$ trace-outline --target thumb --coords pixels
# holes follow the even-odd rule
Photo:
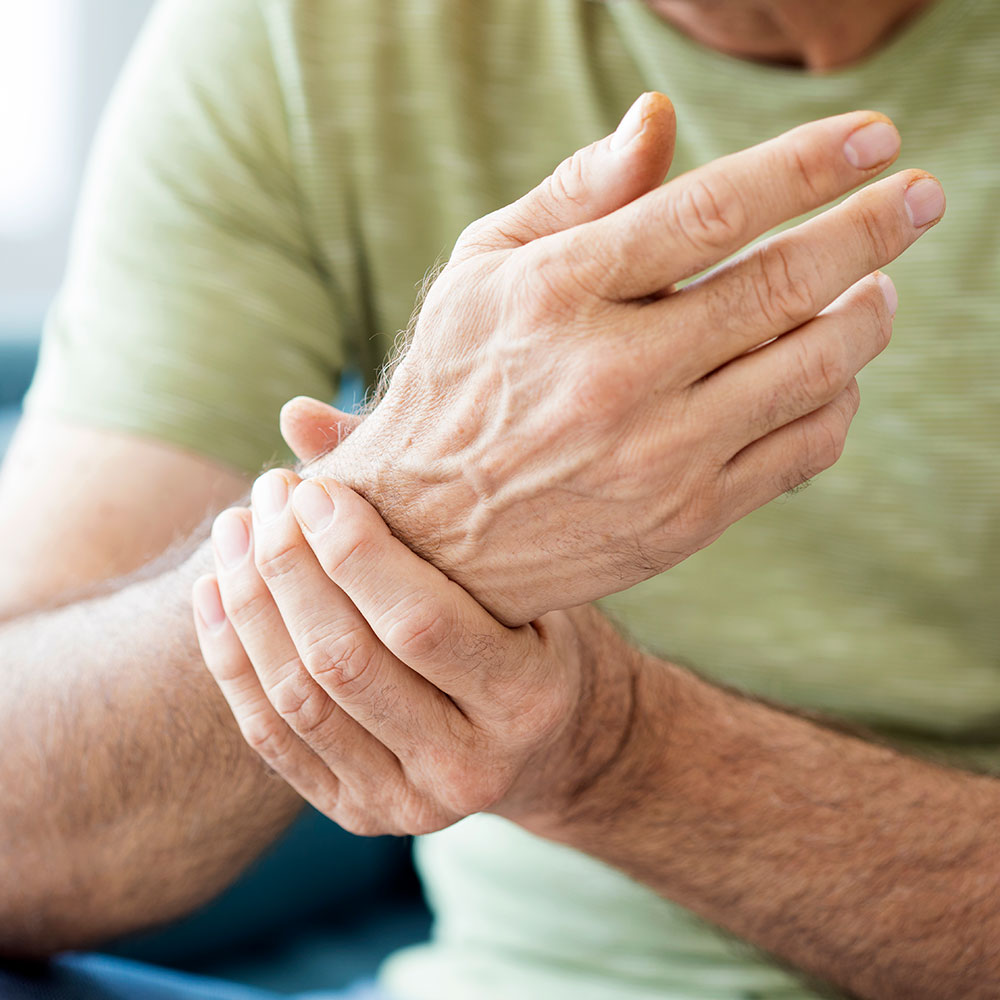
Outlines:
[[[600,218],[620,208],[661,184],[666,176],[673,155],[676,121],[672,103],[662,93],[650,92],[642,95],[635,101],[613,134],[580,150],[561,163],[554,173],[518,201],[487,216],[468,227],[459,239],[449,263],[454,264],[483,253],[503,249],[512,249],[532,241]]]
[[[301,396],[288,401],[281,409],[279,423],[282,436],[300,461],[311,462],[334,448],[359,426],[363,418],[358,415],[346,413],[330,405],[309,397]]]

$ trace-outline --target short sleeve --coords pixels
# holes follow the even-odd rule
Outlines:
[[[161,0],[147,23],[109,105],[92,154],[75,229],[67,277],[47,320],[38,372],[27,402],[28,410],[151,435],[251,473],[283,451],[276,421],[281,403],[299,392],[329,399],[335,391],[345,352],[344,336],[324,270],[310,238],[286,122],[285,106],[263,20],[253,0]]]

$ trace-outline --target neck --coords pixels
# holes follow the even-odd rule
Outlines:
[[[646,0],[654,10],[698,42],[729,55],[763,61],[796,65],[818,73],[848,66],[863,59],[888,41],[910,18],[934,0],[838,0],[831,2],[816,0]]]

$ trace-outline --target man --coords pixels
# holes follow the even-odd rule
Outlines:
[[[996,140],[983,98],[996,71],[996,15],[981,3],[839,5],[830,22],[817,20],[810,4],[664,5],[660,14],[639,4],[165,6],[127,76],[96,160],[74,266],[54,317],[30,416],[4,476],[5,564],[17,566],[4,635],[12,682],[5,694],[4,864],[17,874],[2,901],[6,951],[57,950],[181,912],[225,884],[293,815],[299,797],[262,772],[211,695],[193,647],[186,594],[197,561],[99,600],[29,617],[48,600],[70,601],[71,588],[129,571],[243,487],[232,468],[256,469],[274,443],[272,411],[294,391],[324,395],[348,351],[372,369],[411,307],[413,282],[468,221],[516,197],[544,172],[543,165],[608,129],[616,113],[641,89],[666,89],[682,111],[674,171],[710,161],[799,122],[879,101],[900,124],[921,165],[932,166],[970,205],[949,242],[919,244],[896,266],[908,307],[922,320],[900,370],[873,368],[866,383],[869,420],[846,463],[793,503],[771,505],[704,553],[614,603],[632,632],[708,672],[787,701],[879,724],[889,735],[939,745],[949,739],[989,764],[995,701],[988,558],[995,474],[989,412],[996,243],[984,209]],[[709,803],[731,823],[723,851],[700,811],[685,838],[717,849],[666,881],[656,859],[626,857],[609,828],[574,842],[653,888],[644,888],[579,855],[481,817],[426,841],[423,861],[442,920],[437,942],[399,959],[387,984],[401,995],[809,995],[796,979],[724,942],[653,889],[828,979],[866,995],[990,995],[993,783],[879,750],[881,782],[853,781],[871,760],[851,756],[856,745],[779,712],[752,717],[770,746],[812,748],[733,773],[766,804],[828,792],[840,824],[782,824],[797,845],[828,843],[790,892],[771,895],[803,857],[777,851],[761,866],[777,815],[755,828],[728,793]],[[735,449],[822,411],[819,452],[807,434],[774,468],[770,496],[832,460],[855,407],[850,377],[883,345],[889,305],[868,278],[830,313],[834,346],[802,357],[797,413],[787,408],[781,364],[745,400],[687,423],[655,453],[670,458],[695,435],[664,495],[664,465],[644,466],[627,448],[613,469],[644,495],[676,499],[673,509],[646,507],[639,531],[600,520],[619,495],[598,461],[568,530],[556,503],[530,512],[543,548],[551,528],[578,542],[562,553],[553,545],[540,560],[516,518],[498,528],[488,498],[511,474],[492,453],[446,469],[456,425],[448,403],[490,398],[475,394],[479,367],[454,345],[422,377],[474,390],[420,398],[416,357],[383,411],[330,457],[334,473],[364,491],[403,538],[449,570],[507,624],[644,579],[706,543],[742,511],[732,490],[698,504],[704,468],[719,432]],[[651,194],[653,213],[627,213],[656,182],[654,166],[582,196],[571,188],[559,212],[544,190],[520,232],[472,233],[465,250],[495,255],[526,241],[532,264],[545,264],[544,248],[557,244],[584,266],[584,237],[602,230],[622,252],[603,260],[626,305],[704,305],[686,324],[664,321],[663,342],[692,330],[687,346],[732,374],[733,351],[797,327],[833,296],[904,248],[940,217],[932,181],[904,173],[787,243],[662,301],[669,283],[715,262],[776,222],[816,207],[874,175],[895,155],[881,139],[848,147],[855,132],[885,123],[873,115],[823,125],[756,156],[738,188],[718,169],[698,195]],[[547,315],[544,359],[561,328],[574,336],[565,356],[587,358],[573,373],[593,372],[594,333],[627,332],[624,312],[568,293],[574,267],[540,299]],[[552,399],[577,400],[577,417],[627,420],[620,356],[603,389],[592,380],[551,385]],[[731,768],[736,746],[713,739],[740,712],[676,715],[709,723],[689,744],[716,750]],[[431,495],[407,481],[406,456],[440,445]],[[445,297],[421,321],[433,335],[456,327]],[[742,62],[741,55],[802,62],[830,77]],[[670,390],[672,434],[698,379]],[[489,304],[513,302],[512,286],[480,277]],[[670,142],[661,130],[640,162],[659,166]],[[504,343],[490,314],[472,345]],[[899,822],[897,855],[872,838]],[[912,802],[949,821],[947,830],[913,815]],[[734,38],[720,29],[735,10],[749,14]],[[691,42],[670,23],[729,53],[723,58]],[[538,290],[555,270],[519,270]],[[802,780],[812,763],[825,783],[819,793]],[[723,898],[713,907],[701,895],[707,878]],[[586,580],[587,555],[611,554]],[[846,886],[880,902],[866,912]]]

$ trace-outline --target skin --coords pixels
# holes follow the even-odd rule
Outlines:
[[[528,199],[561,197],[566,227],[552,233],[537,230],[542,215],[518,203],[468,228],[424,304],[411,342],[377,408],[332,456],[379,455],[379,467],[363,481],[343,480],[371,500],[396,534],[443,569],[507,624],[525,623],[552,609],[602,597],[664,571],[718,537],[730,523],[800,482],[801,466],[788,476],[788,452],[797,451],[814,474],[836,461],[840,428],[858,405],[853,375],[888,343],[890,308],[871,272],[904,250],[935,218],[913,226],[906,205],[936,183],[912,170],[879,181],[817,218],[770,239],[672,295],[662,291],[718,262],[782,220],[828,201],[886,164],[859,169],[845,148],[869,128],[887,141],[886,157],[896,155],[899,137],[884,117],[864,112],[823,120],[660,185],[669,153],[673,109],[651,94],[634,107],[647,169],[626,175],[624,186],[605,184],[624,152],[600,144],[562,167],[558,193],[547,183]],[[821,411],[803,442],[801,419]],[[875,237],[865,220],[875,219],[888,238]],[[795,177],[793,193],[776,179]]]
[[[646,0],[653,10],[704,45],[738,57],[795,65],[819,73],[837,69],[859,61],[890,40],[897,30],[934,0],[882,0],[873,4],[862,0],[837,0],[833,2],[803,2],[799,0]]]
[[[0,867],[8,874],[0,900],[0,949],[9,954],[38,954],[98,940],[182,913],[223,886],[293,817],[301,799],[245,746],[202,664],[189,618],[188,594],[192,581],[212,564],[206,549],[141,581],[107,587],[104,595],[82,600],[77,588],[132,570],[197,522],[216,498],[235,496],[243,484],[238,475],[181,452],[136,438],[31,419],[22,428],[0,484],[0,521],[19,527],[2,538],[9,622],[0,632],[7,670],[0,715],[8,751],[0,760],[0,782],[9,790],[0,813]],[[314,470],[330,472],[370,498],[402,538],[428,550],[510,625],[571,601],[535,582],[505,596],[497,582],[518,577],[508,560],[517,540],[504,535],[520,519],[507,507],[507,524],[491,524],[488,504],[479,523],[490,529],[476,547],[442,534],[470,514],[468,483],[425,482],[378,449],[397,433],[393,410],[405,404],[425,423],[446,404],[455,413],[475,399],[477,368],[464,370],[453,394],[422,393],[416,362],[410,361],[400,388],[391,388],[382,407]],[[528,264],[496,262],[548,253],[545,280],[558,276],[556,236],[566,252],[580,246],[583,226],[609,239],[634,239],[636,258],[649,259],[646,242],[663,234],[644,234],[627,207],[657,185],[667,168],[672,121],[658,98],[643,114],[639,139],[611,163],[609,142],[577,154],[549,181],[512,209],[469,231],[453,270],[488,274],[499,303],[506,292],[498,271],[523,274]],[[834,348],[806,348],[822,337],[798,338],[803,373],[798,415],[774,430],[761,423],[760,502],[836,460],[857,401],[852,375],[886,343],[890,311],[875,279],[864,279],[810,330],[828,329]],[[869,200],[833,217],[856,241],[837,238],[839,290],[785,268],[754,295],[761,312],[746,311],[744,333],[757,322],[757,344],[773,336],[776,317],[789,324],[812,304],[814,312],[925,232],[936,219],[914,227],[906,215],[904,191],[921,177],[913,171],[870,188]],[[786,217],[813,205],[817,181],[831,184],[831,198],[872,177],[881,168],[843,170],[843,139],[879,117],[868,113],[841,123],[842,135],[811,132],[755,154],[741,198],[777,210],[764,183],[787,193]],[[668,311],[658,297],[684,271],[719,259],[750,235],[740,202],[713,216],[723,194],[705,184],[700,198],[658,199],[659,211],[675,212],[696,256],[650,277],[640,303],[662,318]],[[716,490],[740,452],[703,454],[692,465],[714,471],[681,489],[675,531],[687,547],[704,544],[752,501],[752,489],[715,493],[706,508],[699,502],[707,484]],[[596,341],[587,324],[615,313],[625,334],[636,305],[584,297],[562,301],[575,272],[566,265],[560,282],[533,289],[528,323],[547,311],[553,329],[580,321],[581,354]],[[413,343],[432,364],[434,339],[464,338],[475,301],[449,321],[442,305]],[[725,310],[754,264],[736,265],[693,291]],[[629,421],[628,405],[595,382],[582,419]],[[758,385],[760,410],[783,389],[781,354],[768,347],[774,363]],[[474,344],[486,364],[497,330],[484,321]],[[879,248],[865,268],[850,258],[867,236]],[[802,152],[815,154],[818,176],[802,176]],[[677,401],[696,384],[678,379],[667,394]],[[126,544],[117,545],[106,527],[109,508]],[[830,236],[810,230],[798,239],[821,246]],[[330,424],[302,432],[315,438],[331,435]],[[570,468],[553,489],[575,486]],[[734,338],[731,357],[745,349],[746,337]],[[640,558],[630,573],[656,571]],[[37,705],[52,706],[39,728]],[[438,512],[438,526],[426,524],[431,506]],[[60,552],[60,558],[37,559],[38,552]],[[582,548],[566,560],[585,560]]]
[[[240,530],[246,550],[195,584],[197,626],[205,659],[248,739],[276,771],[330,818],[361,833],[426,833],[484,809],[599,858],[798,969],[861,998],[994,998],[1000,970],[1000,872],[995,831],[1000,815],[1000,781],[922,762],[709,685],[685,670],[636,650],[590,607],[548,614],[530,626],[505,629],[447,577],[406,549],[362,499],[327,477],[302,483],[289,473],[273,472],[254,488],[255,510],[229,510],[216,521],[216,538]],[[263,513],[279,479],[291,500],[268,517]]]

